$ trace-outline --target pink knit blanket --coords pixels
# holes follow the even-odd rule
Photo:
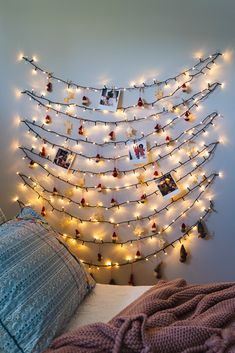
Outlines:
[[[198,285],[188,285],[182,278],[167,282],[161,281],[122,311],[107,324],[99,323],[84,326],[71,333],[66,333],[55,340],[45,353],[146,353],[178,353],[200,353],[204,352],[211,353],[235,353],[235,283],[225,283]]]

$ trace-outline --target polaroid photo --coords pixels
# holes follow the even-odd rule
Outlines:
[[[75,154],[72,153],[68,151],[61,148],[58,148],[58,150],[55,157],[53,162],[57,165],[64,168],[68,170],[70,169],[73,163],[75,158]]]
[[[101,92],[101,96],[99,100],[99,104],[98,108],[101,109],[110,111],[115,112],[117,109],[120,96],[120,90],[111,89],[104,88]]]
[[[140,139],[142,140],[135,141],[131,141],[127,143],[128,149],[129,161],[133,164],[144,164],[148,162],[148,157],[147,144],[146,139]]]
[[[165,198],[171,198],[181,192],[181,191],[177,185],[173,177],[170,173],[167,173],[156,180],[156,183],[161,195]]]

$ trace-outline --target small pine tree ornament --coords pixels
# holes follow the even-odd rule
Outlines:
[[[83,197],[80,202],[82,207],[85,207],[86,205],[86,201],[84,197]]]
[[[46,88],[47,92],[52,92],[53,90],[53,86],[51,81],[48,81],[47,86],[46,84]]]
[[[156,128],[154,128],[156,133],[160,133],[162,128],[161,127],[161,126],[158,122],[155,127]]]
[[[140,260],[142,258],[141,254],[139,250],[137,250],[135,257],[136,260]]]
[[[46,215],[46,209],[44,205],[41,210],[41,214],[44,218]]]
[[[151,230],[154,234],[157,230],[157,224],[154,222],[153,221],[151,228]]]
[[[98,253],[97,256],[97,261],[100,262],[102,261],[103,257],[101,253]]]
[[[84,95],[82,98],[82,105],[83,105],[87,106],[89,103],[89,98],[88,97]]]
[[[143,204],[147,202],[147,196],[144,192],[144,194],[142,194],[140,198],[140,202]]]
[[[138,108],[139,107],[143,107],[144,106],[144,102],[140,96],[137,103]]]
[[[168,147],[169,147],[172,141],[172,138],[170,136],[166,136],[165,140]]]
[[[100,154],[97,154],[96,157],[95,162],[98,163],[101,161],[101,157]]]
[[[80,233],[78,229],[75,229],[75,238],[78,239],[79,239],[81,234]]]
[[[45,146],[42,146],[40,153],[41,158],[42,157],[46,157],[46,150]]]
[[[114,130],[113,132],[112,130],[109,134],[109,137],[111,141],[114,141],[116,139],[115,134]]]
[[[116,206],[117,205],[117,201],[113,198],[111,200],[111,206]]]
[[[186,111],[185,114],[185,121],[190,122],[192,120],[193,116],[191,112],[190,111]]]
[[[116,233],[117,232],[113,232],[112,237],[112,242],[115,243],[116,243],[117,239],[118,241],[118,237]]]
[[[179,258],[180,262],[184,263],[185,261],[186,263],[187,258],[187,254],[188,255],[185,248],[183,244],[182,243],[180,250],[180,260]]]
[[[57,191],[56,187],[53,187],[53,196],[58,196],[59,194],[58,189]]]
[[[102,184],[100,182],[97,186],[97,190],[98,192],[102,192],[103,190]]]
[[[78,127],[78,134],[83,136],[85,132],[84,133],[84,129],[83,125],[80,125],[79,129]]]
[[[45,118],[45,124],[51,124],[52,120],[50,116],[51,115],[46,115]]]
[[[190,91],[190,87],[189,84],[184,83],[181,87],[182,91],[182,92],[187,93],[191,92]]]
[[[207,232],[204,224],[200,219],[197,224],[197,230],[199,235],[198,236],[198,237],[203,239],[207,236]]]
[[[118,178],[118,171],[116,167],[114,167],[113,171],[112,176],[116,178],[117,176]]]
[[[185,223],[182,223],[181,226],[181,232],[184,233],[185,233],[187,228]]]
[[[159,172],[156,170],[154,170],[153,175],[154,179],[158,178],[159,176]]]

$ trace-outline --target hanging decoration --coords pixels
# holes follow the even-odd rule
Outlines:
[[[200,58],[194,66],[162,81],[154,80],[149,83],[134,84],[128,87],[101,87],[85,86],[69,80],[65,80],[40,67],[34,59],[22,57],[24,61],[32,66],[34,70],[46,75],[44,86],[46,93],[37,93],[34,89],[21,91],[37,108],[44,120],[33,117],[22,119],[22,123],[28,128],[28,135],[33,141],[32,146],[26,144],[19,147],[27,161],[27,172],[18,172],[22,187],[30,190],[32,198],[39,201],[41,216],[48,218],[53,214],[58,215],[61,223],[69,231],[59,233],[70,246],[78,245],[81,261],[88,267],[90,272],[104,268],[111,270],[110,283],[116,284],[114,270],[124,266],[130,266],[131,270],[128,284],[134,285],[134,263],[153,262],[153,271],[157,280],[162,277],[162,256],[166,256],[180,244],[179,259],[183,264],[187,261],[190,251],[184,244],[187,238],[196,236],[203,239],[208,235],[205,220],[211,212],[215,211],[213,199],[208,196],[208,190],[219,175],[217,172],[207,173],[202,169],[212,157],[219,143],[216,137],[211,142],[212,129],[221,115],[215,111],[206,115],[199,113],[201,104],[218,88],[222,86],[220,82],[206,82],[204,78],[212,69],[216,61],[222,54],[217,52],[204,59]],[[61,101],[56,98],[60,85],[67,90]],[[199,78],[203,79],[202,89],[194,91]],[[149,88],[154,90],[154,99],[150,99],[146,92]],[[126,106],[124,98],[128,93],[130,104]]]

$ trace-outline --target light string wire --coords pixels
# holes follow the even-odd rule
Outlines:
[[[151,257],[155,257],[155,258],[161,253],[167,255],[166,250],[170,248],[175,248],[175,245],[178,241],[180,244],[182,240],[186,240],[186,238],[190,236],[190,232],[197,226],[198,222],[196,222],[189,227],[188,226],[186,231],[179,237],[175,239],[171,242],[170,243],[168,242],[165,246],[160,249],[156,250],[153,252],[141,257],[141,259],[135,259],[131,261],[129,260],[120,264],[120,263],[115,262],[111,262],[111,264],[95,264],[91,262],[85,261],[81,259],[80,260],[83,264],[89,266],[89,268],[94,268],[98,269],[103,268],[108,268],[124,266],[129,265],[149,259]],[[210,202],[210,206],[205,210],[203,214],[200,218],[201,221],[205,219],[210,213],[214,211],[214,210],[211,203]],[[17,200],[18,204],[19,204],[20,208],[25,207],[25,205],[21,200]],[[60,233],[61,237],[64,238],[64,236]],[[216,173],[214,177],[218,176]],[[77,238],[76,241],[78,240]]]
[[[23,180],[26,184],[25,178],[29,179],[35,184],[40,187],[43,191],[53,196],[55,196],[63,200],[65,199],[71,203],[78,205],[80,208],[84,207],[89,208],[96,208],[108,210],[115,208],[118,208],[123,205],[131,205],[129,204],[136,203],[141,204],[141,200],[140,199],[132,200],[124,201],[126,202],[115,203],[115,205],[107,206],[103,206],[98,203],[95,205],[91,205],[88,203],[84,206],[79,202],[75,201],[71,198],[67,196],[61,194],[57,191],[56,196],[54,192],[49,190],[43,186],[37,181],[30,176],[26,176],[25,174],[19,173],[18,174]],[[186,175],[186,176],[191,175],[192,177],[192,173],[203,165],[206,161],[208,161],[214,152],[218,144],[218,142],[214,142],[209,145],[206,146],[203,150],[199,152],[197,156],[204,152],[205,151],[209,148],[212,147],[208,152],[208,153],[207,157],[203,157],[203,160],[193,168],[190,172],[191,174]],[[148,186],[150,182],[154,181],[155,183],[158,180],[153,178],[144,183],[147,187]],[[146,194],[146,198],[148,198],[154,195],[156,195],[159,193],[155,191],[149,194]],[[179,166],[174,169],[172,169],[169,173],[173,172],[177,173],[177,169],[183,165],[185,164],[180,164]],[[186,177],[184,176],[177,180],[177,182],[181,181],[181,180]],[[186,162],[192,161],[192,159],[191,159]]]
[[[61,147],[61,145],[54,143],[43,137],[33,128],[35,127],[48,133],[51,135],[55,135],[58,137],[62,137],[66,139],[65,144],[68,140],[73,141],[79,142],[79,140],[72,138],[70,138],[65,135],[52,130],[49,130],[44,127],[44,124],[40,125],[33,121],[26,119],[20,121],[27,126],[29,132],[33,132],[36,137],[41,139],[52,146]],[[218,112],[213,112],[206,116],[201,122],[194,126],[184,131],[176,137],[171,139],[171,143],[177,142],[181,137],[206,123],[207,120],[211,120],[206,126],[206,128],[208,124],[212,124],[214,119],[218,116]],[[98,156],[88,156],[80,152],[76,152],[65,146],[64,148],[71,153],[89,160],[96,160]],[[108,156],[110,157],[101,156],[99,160],[116,161],[127,157],[127,154],[115,157]],[[152,146],[148,148],[148,152],[149,152],[156,148],[162,147],[167,145],[167,141],[159,144],[156,143]],[[142,138],[147,138],[153,135],[160,134],[155,131],[143,136]],[[97,146],[96,142],[91,144]],[[134,138],[133,143],[136,143],[136,140]]]
[[[181,243],[182,240],[186,240],[187,235],[189,238],[190,234],[190,230],[191,232],[195,226],[196,227],[198,223],[199,222],[195,222],[195,223],[188,227],[187,231],[179,237],[173,240],[172,242],[168,243],[163,247],[150,253],[149,254],[144,256],[142,255],[141,259],[127,260],[126,262],[120,263],[114,263],[116,262],[109,264],[97,264],[90,262],[82,260],[81,260],[83,264],[90,266],[88,267],[93,267],[98,269],[101,268],[106,268],[123,266],[133,264],[150,258],[151,257],[157,257],[158,254],[162,253],[166,255],[166,250],[170,248],[174,248],[177,242]],[[204,220],[208,214],[212,212],[214,210],[213,209],[210,205],[204,212],[202,216],[201,215],[200,220]]]
[[[126,170],[122,170],[118,169],[118,173],[120,177],[121,174],[125,175],[134,173],[135,175],[136,171],[145,171],[148,166],[153,166],[169,156],[172,156],[172,153],[176,151],[176,150],[180,150],[183,146],[191,142],[198,136],[206,130],[209,126],[213,125],[213,122],[210,122],[204,126],[201,130],[199,130],[194,134],[186,140],[185,140],[175,147],[168,152],[163,155],[159,154],[157,159],[154,160],[137,167],[130,169]],[[89,174],[92,176],[96,175],[101,176],[114,173],[113,172],[113,168],[111,171],[111,169],[104,171],[99,171],[97,172],[85,170],[81,171],[77,169],[72,168],[68,169],[73,173],[78,172],[83,173],[83,175]],[[41,158],[51,162],[53,165],[57,165],[50,157],[49,155],[46,157],[41,156],[40,153],[38,153],[34,152],[34,146],[30,149],[26,147],[20,147],[20,149],[27,150]],[[38,134],[38,137],[52,146],[53,149],[56,146],[61,148],[62,146],[61,145],[53,144],[48,141],[44,139]],[[73,155],[73,151],[65,147],[62,147],[68,151]],[[159,145],[155,147],[153,149],[161,147]],[[115,161],[114,157],[112,160]],[[131,186],[133,185],[128,185]]]
[[[96,92],[97,91],[101,91],[105,88],[111,90],[115,88],[117,90],[133,90],[151,87],[156,86],[160,86],[168,83],[171,81],[176,81],[180,76],[188,74],[191,71],[195,71],[200,66],[209,61],[206,66],[212,62],[213,64],[216,59],[222,55],[220,52],[216,52],[203,59],[201,57],[195,65],[173,77],[171,77],[163,81],[158,81],[154,79],[153,83],[149,84],[145,83],[139,86],[135,84],[131,87],[115,87],[115,85],[108,87],[105,85],[101,88],[89,86],[80,85],[70,80],[65,80],[61,78],[56,76],[51,72],[47,71],[36,64],[34,59],[32,57],[31,59],[26,56],[22,56],[23,60],[33,66],[35,71],[41,72],[47,75],[49,80],[56,80],[57,82],[65,84],[68,88],[73,87],[77,89],[91,90]]]
[[[118,222],[115,222],[111,220],[101,220],[97,221],[97,219],[92,219],[92,217],[89,219],[81,219],[75,216],[69,212],[65,210],[65,206],[60,209],[53,205],[51,201],[41,195],[34,187],[29,184],[27,184],[31,189],[35,191],[35,192],[38,196],[38,198],[40,198],[49,204],[52,210],[52,213],[55,209],[58,212],[65,214],[71,218],[71,219],[75,219],[79,221],[81,223],[85,222],[92,223],[101,223],[110,224],[115,226],[125,224],[129,225],[130,224],[134,222],[138,222],[140,220],[144,220],[149,219],[157,214],[157,210],[153,210],[155,211],[150,215],[142,217],[138,216],[136,218],[122,221]],[[203,157],[203,161],[191,170],[184,175],[175,182],[178,182],[190,175],[192,176],[193,171],[197,170],[197,169],[207,161],[212,154],[210,153],[207,157]],[[158,195],[159,193],[158,191],[154,191],[150,196],[153,194]],[[25,176],[29,179],[30,181],[30,177]],[[26,185],[25,178],[24,180],[24,181]],[[177,167],[180,168],[181,166]]]
[[[58,180],[68,184],[78,189],[78,188],[84,190],[88,191],[88,189],[93,190],[97,189],[97,186],[81,186],[77,184],[72,183],[70,180],[66,180],[58,176],[51,172],[44,166],[39,163],[36,164],[45,171],[46,171],[48,176],[52,176]],[[131,189],[129,188],[134,187],[138,188],[138,186],[143,185],[145,184],[147,187],[149,182],[156,181],[156,178],[153,178],[146,181],[142,182],[135,183],[124,186],[114,187],[107,187],[103,186],[102,189],[104,191],[119,191],[125,189]],[[205,146],[202,150],[197,152],[193,157],[189,157],[186,161],[182,162],[180,162],[180,166],[171,169],[171,172],[176,172],[177,168],[186,164],[191,161],[199,155],[205,151],[205,149],[206,149],[212,145],[216,145],[220,142],[218,141]],[[25,155],[26,156],[22,158],[27,158],[31,161],[33,160],[29,157],[28,153],[38,156],[38,154],[29,149],[25,147],[19,147],[24,153]],[[160,159],[157,159],[154,163],[158,163]],[[164,156],[160,158],[162,159],[166,156]]]
[[[208,63],[205,68],[204,66],[201,70],[194,74],[191,74],[189,79],[183,82],[176,88],[170,93],[165,95],[162,95],[162,97],[158,98],[152,102],[148,103],[149,102],[144,101],[143,106],[142,108],[147,107],[154,107],[156,104],[165,99],[173,97],[175,94],[185,86],[192,82],[194,78],[205,73],[203,70],[208,69],[206,70],[211,70]],[[83,110],[84,111],[88,110],[89,111],[105,113],[104,112],[105,109],[99,108],[89,107],[85,105],[80,105],[76,103],[67,103],[57,102],[50,100],[47,97],[46,99],[44,94],[41,94],[41,97],[38,94],[34,93],[35,97],[39,98],[39,97],[47,101],[50,104],[63,106],[68,108],[72,106]],[[133,104],[135,105],[131,105],[124,107],[117,107],[117,111],[120,110],[124,112],[130,109],[138,107],[138,104]],[[22,93],[27,93],[27,91],[23,91]],[[214,62],[214,60],[213,59],[210,63]],[[167,87],[168,83],[166,83]],[[34,92],[34,90],[31,91]]]
[[[147,116],[136,118],[135,115],[133,119],[127,119],[112,121],[105,121],[97,119],[97,120],[88,119],[69,113],[63,112],[51,106],[52,103],[53,102],[41,96],[37,96],[33,91],[26,90],[20,93],[25,94],[31,99],[29,100],[33,100],[38,103],[38,105],[46,109],[46,111],[52,110],[52,111],[56,112],[56,115],[62,115],[79,121],[85,123],[85,122],[96,125],[99,124],[109,125],[113,125],[117,126],[118,124],[139,122],[144,120],[153,118],[157,119],[159,115],[160,115],[170,111],[165,107],[160,111],[156,112]],[[211,84],[208,83],[208,87],[196,93],[189,98],[177,104],[172,107],[172,111],[178,110],[177,109],[182,106],[185,106],[192,101],[196,102],[195,101],[198,96],[202,95],[202,98],[198,102],[204,99],[218,87],[222,85],[220,82],[215,82]],[[48,106],[42,102],[43,99],[49,102]],[[189,110],[195,106],[197,107],[197,104],[193,104],[188,110]]]
[[[111,241],[97,240],[96,238],[93,240],[88,240],[83,238],[77,237],[73,237],[66,234],[66,238],[75,239],[83,245],[86,243],[95,244],[101,245],[99,244],[110,244],[121,245],[121,247],[126,244],[133,244],[133,243],[155,237],[164,233],[178,220],[180,219],[193,208],[194,205],[199,201],[201,197],[207,189],[207,188],[214,180],[219,174],[213,173],[207,177],[197,185],[187,191],[182,198],[178,199],[174,199],[169,203],[156,212],[157,216],[165,210],[169,210],[171,206],[178,202],[179,200],[184,199],[184,202],[186,197],[197,189],[203,188],[203,189],[191,204],[185,209],[174,219],[166,226],[162,228],[159,231],[153,232],[149,235],[142,236],[141,234],[138,238],[130,239],[123,241],[114,241],[116,242]],[[30,183],[29,185],[26,181],[26,185],[31,189]],[[61,235],[64,236],[64,233],[57,232]],[[205,182],[207,184],[205,187]],[[212,202],[212,200],[209,201]],[[150,216],[149,219],[150,221]]]

